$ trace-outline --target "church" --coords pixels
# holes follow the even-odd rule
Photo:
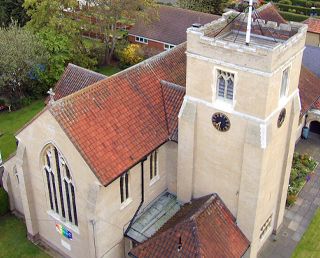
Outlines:
[[[315,100],[300,100],[298,85],[307,70],[301,67],[307,29],[307,25],[293,22],[285,24],[259,19],[253,19],[248,43],[245,15],[230,10],[220,18],[202,27],[193,26],[187,30],[187,42],[107,78],[102,75],[70,64],[54,90],[45,109],[16,134],[18,152],[5,163],[4,184],[10,196],[11,208],[24,216],[29,238],[35,241],[41,240],[65,257],[218,257],[255,257],[269,236],[277,233],[282,224],[294,146],[298,136],[301,102],[310,107]]]

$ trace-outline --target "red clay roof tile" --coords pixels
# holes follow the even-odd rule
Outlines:
[[[183,206],[180,211],[173,216],[155,235],[143,243],[134,248],[130,251],[131,255],[138,258],[149,257],[159,258],[164,257],[226,257],[230,258],[237,257],[242,257],[248,248],[250,243],[238,227],[234,217],[216,193],[198,199],[192,200],[192,202]],[[181,246],[180,251],[177,250],[179,245]]]
[[[69,63],[63,74],[60,79],[57,83],[54,89],[55,94],[54,99],[57,100],[61,98],[71,94],[86,87],[106,78],[108,78],[106,76],[84,68],[77,66],[73,64]]]
[[[270,3],[267,4],[257,9],[257,11],[260,16],[259,18],[263,19],[263,20],[276,22],[279,24],[283,23],[287,23],[287,22],[280,14],[274,4],[270,2]]]
[[[161,86],[161,79],[180,85],[185,85],[185,70],[186,64],[185,43],[169,51],[90,86],[56,102],[50,109],[51,112],[65,131],[100,180],[102,184],[107,185],[159,146],[169,139],[172,133],[172,127],[177,124],[178,114],[184,95],[181,89],[173,89],[168,86]],[[172,93],[178,92],[170,97],[166,96],[168,91]],[[176,120],[173,122],[167,123],[170,119]],[[169,113],[167,118],[165,110]],[[174,103],[174,108],[169,106]],[[175,104],[174,99],[179,102]]]
[[[308,32],[310,32],[320,34],[320,19],[316,18],[313,18],[311,17],[309,18],[302,23],[309,25],[308,26]]]

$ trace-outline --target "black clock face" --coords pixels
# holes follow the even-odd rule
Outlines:
[[[286,110],[287,109],[283,108],[280,113],[278,118],[277,125],[279,129],[282,125],[285,119],[286,114]]]
[[[230,128],[230,121],[228,117],[224,114],[219,112],[214,114],[213,113],[212,120],[213,126],[218,130],[224,132],[228,131]]]

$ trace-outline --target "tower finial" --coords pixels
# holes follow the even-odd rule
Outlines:
[[[246,38],[246,45],[249,45],[250,41],[251,32],[251,28],[252,14],[253,0],[249,0],[249,4],[248,19],[247,25]]]

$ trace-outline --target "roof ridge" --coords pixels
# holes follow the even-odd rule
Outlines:
[[[68,63],[67,67],[71,66],[72,67],[86,71],[90,73],[98,75],[103,77],[107,78],[109,77],[101,73],[99,73],[95,71],[79,66],[72,63]]]
[[[159,8],[161,8],[176,9],[185,11],[186,12],[197,14],[207,15],[209,16],[220,17],[222,16],[214,14],[202,12],[188,9],[176,6],[163,5],[161,4],[160,3]]]
[[[255,10],[258,12],[260,12],[270,7],[270,6],[274,6],[275,5],[271,2],[268,2],[267,4],[261,6],[257,9]]]
[[[172,49],[167,51],[162,52],[159,54],[145,60],[139,63],[119,72],[108,77],[102,80],[88,86],[84,88],[66,96],[56,101],[57,103],[64,102],[77,97],[79,95],[83,94],[92,90],[96,88],[97,87],[101,86],[101,83],[112,79],[113,78],[120,76],[136,69],[148,66],[148,65],[152,65],[160,60],[161,60],[167,56],[169,56],[178,51],[185,46],[186,42],[183,42]]]

